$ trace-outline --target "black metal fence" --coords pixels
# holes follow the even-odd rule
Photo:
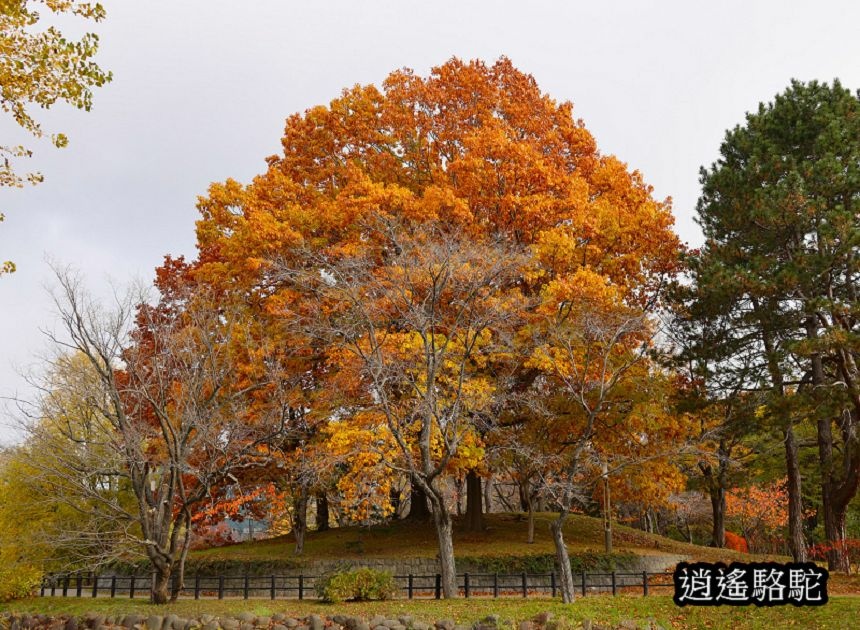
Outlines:
[[[244,575],[236,576],[220,575],[214,576],[195,575],[187,576],[185,586],[179,593],[180,597],[197,599],[206,598],[225,598],[314,599],[318,596],[315,587],[316,576],[304,575]],[[117,575],[101,576],[91,573],[49,574],[42,582],[39,595],[57,597],[129,597],[149,597],[152,581],[151,576],[125,576]],[[459,593],[464,597],[514,597],[545,596],[555,597],[561,593],[556,572],[507,574],[493,573],[465,573],[457,576]],[[673,589],[672,573],[628,572],[613,572],[593,573],[581,572],[574,574],[574,583],[579,595],[598,594],[640,593],[646,597],[655,589]],[[401,596],[407,598],[441,598],[441,575],[409,575],[394,575],[395,584]],[[174,578],[173,591],[179,590],[179,585]]]

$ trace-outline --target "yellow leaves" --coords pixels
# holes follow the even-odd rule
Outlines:
[[[350,417],[330,423],[326,430],[326,445],[329,455],[340,461],[345,470],[338,480],[337,486],[342,498],[341,504],[355,520],[364,521],[372,517],[384,517],[394,512],[389,500],[392,478],[388,465],[396,463],[398,456],[397,446],[388,432],[383,429],[385,417],[376,411],[361,411]]]
[[[672,461],[668,456],[662,458],[646,460],[638,465],[625,469],[619,474],[610,478],[611,492],[616,502],[629,501],[642,505],[657,506],[670,506],[670,497],[685,489],[686,477]]]
[[[474,217],[467,200],[458,196],[456,191],[450,185],[434,184],[424,188],[420,197],[412,203],[404,206],[404,216],[410,220],[418,222],[425,221],[444,221],[457,226],[471,224]]]
[[[462,435],[459,446],[455,455],[450,461],[446,470],[450,474],[457,477],[461,477],[471,470],[482,474],[488,473],[486,458],[486,449],[483,440],[475,431],[469,430]]]
[[[604,276],[588,268],[580,268],[573,273],[560,276],[548,283],[542,291],[540,313],[548,317],[555,317],[560,309],[567,308],[577,313],[590,312],[596,313],[608,311],[620,307],[621,296],[619,288],[613,284]]]

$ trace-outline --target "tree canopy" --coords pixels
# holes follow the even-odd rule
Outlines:
[[[32,113],[33,105],[46,110],[59,101],[89,111],[92,105],[92,89],[103,85],[112,79],[111,73],[102,69],[93,59],[98,49],[98,36],[94,33],[86,33],[78,40],[67,39],[57,27],[38,28],[43,17],[40,9],[59,15],[64,14],[76,16],[84,20],[100,21],[106,16],[102,4],[72,0],[4,0],[0,5],[0,107],[26,132],[37,138],[43,137],[45,133],[40,123]],[[37,172],[22,174],[16,167],[15,160],[32,156],[32,150],[22,145],[11,146],[3,142],[0,146],[0,187],[7,186],[17,187],[42,181],[43,176]],[[58,132],[51,135],[51,142],[59,148],[69,144],[66,135]],[[0,266],[0,274],[14,271],[14,263],[7,261]]]
[[[667,279],[676,271],[679,247],[668,202],[655,201],[639,173],[629,171],[617,158],[601,154],[582,122],[573,119],[571,103],[557,103],[539,90],[534,80],[503,58],[493,65],[452,59],[423,78],[406,69],[391,73],[381,87],[355,85],[330,103],[287,118],[282,154],[268,158],[268,170],[245,187],[232,180],[212,186],[199,205],[197,278],[242,299],[290,350],[289,367],[308,378],[294,380],[309,408],[322,422],[337,415],[339,430],[354,423],[382,422],[400,455],[386,464],[404,472],[431,498],[431,512],[443,521],[449,509],[432,483],[453,461],[463,461],[465,444],[482,450],[484,435],[499,413],[516,405],[501,394],[513,389],[524,393],[545,377],[583,379],[569,394],[580,397],[585,414],[599,415],[607,401],[589,402],[594,384],[604,382],[613,390],[629,371],[623,360],[607,372],[605,358],[625,348],[646,373],[649,321]],[[548,334],[558,320],[558,306],[567,311],[570,332],[593,331],[587,338]],[[447,596],[453,592],[453,555],[443,552],[443,586]],[[626,422],[633,407],[616,400],[614,422]],[[415,421],[415,444],[399,428]],[[440,534],[440,545],[450,547],[450,534]],[[594,437],[587,429],[579,448]],[[522,257],[516,268],[503,268]]]
[[[845,538],[845,511],[860,482],[860,450],[857,437],[860,408],[857,366],[858,321],[857,316],[858,246],[857,213],[860,202],[860,98],[839,84],[793,82],[785,92],[747,116],[746,124],[727,132],[719,161],[701,172],[703,191],[696,210],[707,242],[688,259],[693,280],[688,320],[706,325],[697,349],[723,383],[767,394],[760,418],[770,418],[784,433],[788,479],[789,523],[795,558],[806,557],[802,521],[801,479],[795,430],[807,419],[813,420],[818,445],[826,539],[837,542]],[[833,552],[829,559],[831,568],[845,568],[844,559]]]

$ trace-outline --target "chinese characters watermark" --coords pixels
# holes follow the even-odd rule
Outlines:
[[[828,602],[827,587],[828,571],[812,563],[733,563],[728,566],[722,563],[690,563],[682,562],[677,565],[673,578],[675,592],[673,598],[677,605],[744,605],[769,606],[791,604],[798,606],[811,606],[822,605]]]

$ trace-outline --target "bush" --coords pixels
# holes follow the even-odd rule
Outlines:
[[[396,591],[393,577],[391,573],[367,568],[361,568],[334,573],[319,580],[316,585],[317,594],[324,602],[335,603],[347,600],[354,601],[386,600],[392,598]]]
[[[31,565],[11,564],[13,565],[0,566],[0,602],[5,602],[30,596],[36,592],[41,582],[42,576],[41,571]]]
[[[745,538],[729,531],[725,531],[725,548],[745,553],[749,553],[748,543]]]

